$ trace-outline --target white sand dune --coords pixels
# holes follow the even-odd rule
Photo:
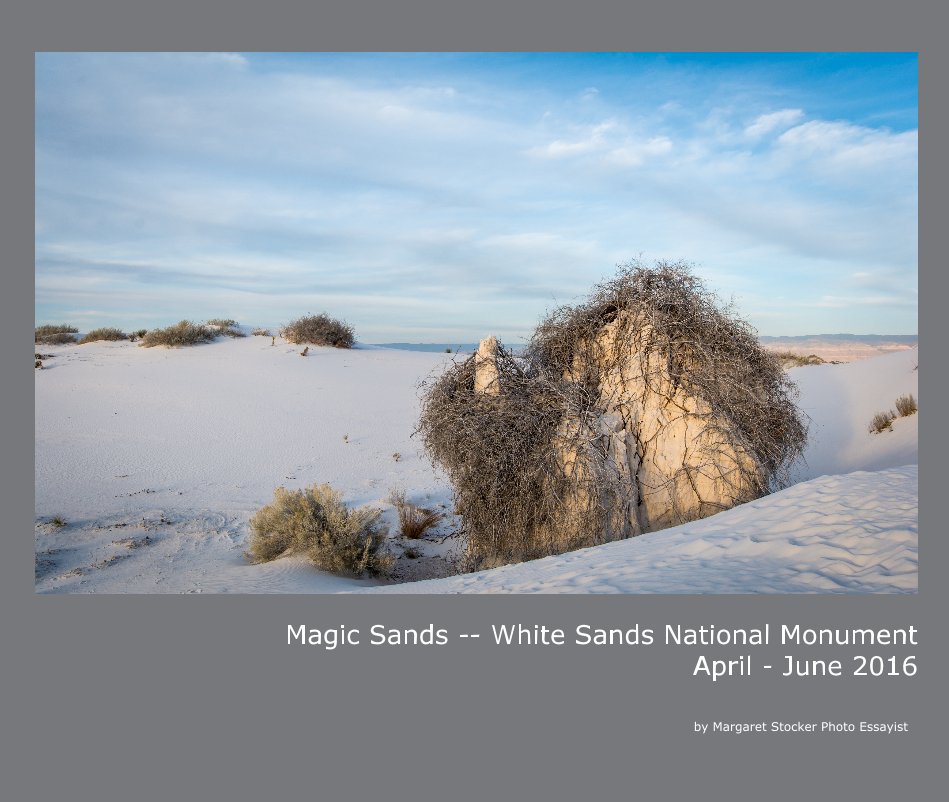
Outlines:
[[[376,589],[372,592],[455,593],[782,593],[915,592],[917,588],[917,467],[911,466],[879,472],[822,477],[698,522],[553,557],[472,574]]]
[[[128,342],[39,347],[52,356],[36,374],[35,436],[37,592],[151,593],[380,592],[912,592],[916,590],[917,472],[918,452],[918,415],[895,421],[893,431],[870,435],[866,426],[874,413],[891,407],[898,394],[917,393],[916,348],[851,364],[797,368],[791,374],[801,388],[801,406],[812,419],[812,442],[792,488],[705,520],[634,539],[489,572],[397,585],[341,578],[315,570],[302,559],[286,558],[261,566],[244,560],[250,515],[271,498],[274,487],[330,482],[349,503],[378,505],[392,522],[391,490],[403,490],[410,500],[450,509],[452,493],[411,437],[418,415],[418,383],[444,367],[449,355],[365,347],[347,351],[312,347],[304,359],[299,348],[258,336],[181,349],[145,349]],[[451,542],[442,542],[454,523],[449,517],[430,542],[422,544],[420,566],[432,567]],[[67,522],[60,528],[50,522],[57,515]]]

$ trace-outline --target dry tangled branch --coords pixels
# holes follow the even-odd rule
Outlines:
[[[614,278],[596,287],[589,301],[580,306],[559,308],[540,324],[528,348],[527,359],[539,373],[568,375],[594,393],[604,391],[602,378],[622,370],[634,354],[648,367],[643,373],[651,390],[668,393],[666,377],[709,406],[705,414],[710,425],[721,428],[724,439],[744,449],[756,462],[761,494],[786,483],[789,466],[801,453],[806,442],[806,427],[794,404],[798,392],[774,355],[761,346],[751,325],[737,316],[730,305],[723,305],[683,263],[660,263],[650,270],[635,262],[622,266]],[[607,353],[597,335],[611,323],[615,332]]]
[[[498,393],[476,391],[477,356],[470,357],[425,386],[418,432],[434,462],[444,467],[455,488],[458,508],[464,518],[470,567],[476,568],[545,556],[702,517],[768,492],[786,483],[788,470],[806,443],[806,427],[794,405],[795,389],[776,358],[761,347],[751,327],[725,306],[682,264],[659,263],[651,269],[634,262],[622,267],[614,278],[596,287],[587,303],[558,309],[539,325],[522,359],[499,346],[496,359]],[[687,441],[674,444],[681,466],[671,470],[666,437]]]

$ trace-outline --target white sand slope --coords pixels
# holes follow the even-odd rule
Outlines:
[[[917,467],[912,466],[873,473],[865,472],[819,478],[698,522],[553,557],[472,574],[376,589],[372,592],[461,593],[783,593],[916,592],[917,586]]]
[[[916,349],[846,365],[804,367],[792,371],[814,431],[806,462],[795,471],[795,487],[700,522],[631,540],[490,572],[411,584],[387,585],[326,575],[300,559],[285,558],[266,565],[251,565],[244,559],[250,515],[271,498],[274,487],[330,482],[349,503],[377,505],[394,522],[389,492],[402,489],[410,500],[450,510],[452,492],[411,438],[418,415],[418,383],[444,366],[449,355],[366,347],[348,351],[313,347],[304,359],[299,348],[257,336],[183,349],[145,349],[126,342],[37,348],[52,356],[36,374],[35,436],[37,592],[402,592],[910,592],[916,590],[916,467],[917,460],[918,415],[897,420],[893,431],[870,435],[866,426],[874,413],[891,407],[898,394],[917,391]],[[441,570],[454,521],[450,518],[423,544],[392,540],[396,555],[410,545],[422,554],[419,561],[399,560],[421,572]],[[54,515],[66,520],[61,528],[50,523]]]

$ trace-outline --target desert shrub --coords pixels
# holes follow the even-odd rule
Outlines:
[[[319,569],[335,573],[359,576],[367,573],[373,576],[386,574],[394,561],[385,551],[386,529],[378,523],[380,512],[369,508],[348,509],[339,496],[327,483],[296,491],[280,487],[275,490],[273,502],[259,510],[252,518],[250,524],[252,532],[248,554],[254,562],[268,562],[285,553],[306,554]]]
[[[66,526],[66,521],[61,515],[57,515],[52,518],[50,522],[53,527],[57,528],[62,528]]]
[[[79,330],[75,327],[64,323],[62,324],[45,324],[35,328],[35,334],[37,338],[44,336],[59,334],[77,334]]]
[[[271,332],[265,328],[257,327],[252,330],[252,336],[272,336]]]
[[[87,333],[79,340],[80,344],[98,341],[116,341],[128,339],[127,335],[117,328],[105,327],[92,330]]]
[[[892,424],[897,416],[891,409],[890,411],[880,412],[874,415],[868,427],[871,433],[879,433],[888,430],[892,431]]]
[[[402,537],[413,539],[418,539],[427,531],[442,521],[445,516],[441,513],[419,507],[407,501],[403,492],[393,493],[392,502],[396,508]]]
[[[280,332],[281,336],[289,342],[295,344],[307,343],[320,346],[330,346],[340,348],[352,348],[355,341],[355,333],[353,328],[344,322],[331,318],[325,314],[319,314],[302,317],[286,325]]]
[[[790,465],[803,453],[807,428],[795,406],[796,390],[776,356],[762,347],[752,327],[723,305],[684,264],[659,263],[652,269],[633,263],[621,267],[615,277],[597,286],[586,303],[556,309],[537,328],[521,358],[500,346],[497,355],[499,394],[475,392],[476,354],[454,364],[440,378],[423,383],[422,409],[417,430],[434,463],[444,467],[453,485],[467,543],[466,566],[476,568],[530,559],[603,542],[608,521],[630,493],[609,462],[599,437],[591,437],[591,426],[603,418],[609,389],[602,386],[603,376],[618,372],[631,353],[645,354],[643,364],[661,366],[664,375],[706,404],[708,426],[717,427],[723,446],[735,446],[748,455],[750,464],[739,466],[742,502],[787,484]],[[612,323],[614,347],[606,352],[596,338]],[[566,471],[562,456],[571,453],[572,468]],[[659,375],[645,375],[645,381],[660,385]]]
[[[918,411],[918,406],[916,400],[912,394],[908,394],[898,397],[895,402],[896,410],[901,417],[905,417],[914,414]]]
[[[212,319],[207,322],[208,326],[218,331],[218,333],[231,337],[236,338],[244,337],[245,335],[238,327],[237,321],[230,319]]]
[[[46,324],[35,328],[35,343],[44,344],[65,344],[78,342],[74,335],[78,332],[78,329],[67,324]]]
[[[170,347],[191,346],[201,343],[212,342],[218,334],[207,326],[184,320],[178,323],[163,329],[154,329],[147,332],[142,336],[140,346],[147,347],[163,346]]]
[[[814,354],[806,355],[799,354],[794,352],[787,351],[785,352],[775,352],[775,355],[784,367],[795,367],[825,364],[825,360]]]

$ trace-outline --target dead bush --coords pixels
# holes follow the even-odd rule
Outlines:
[[[271,332],[267,328],[257,327],[252,330],[252,336],[272,336]]]
[[[94,329],[86,333],[78,342],[82,344],[99,341],[118,341],[128,339],[128,335],[116,328],[105,327]]]
[[[191,346],[201,343],[212,342],[218,333],[204,325],[183,320],[178,323],[166,328],[149,330],[141,339],[140,345],[144,347],[153,347],[157,346],[174,347]]]
[[[895,402],[896,410],[901,417],[905,417],[914,414],[918,411],[918,406],[916,400],[912,394],[908,394],[898,397]]]
[[[879,433],[887,430],[892,431],[892,423],[897,417],[896,413],[891,410],[890,411],[880,412],[875,414],[870,423],[868,428],[870,433]]]
[[[444,514],[420,507],[407,501],[404,492],[393,493],[392,502],[397,510],[401,536],[410,539],[420,539],[424,533],[442,521]]]
[[[353,328],[344,322],[334,319],[324,313],[317,315],[311,315],[300,318],[288,324],[281,329],[280,335],[289,342],[295,344],[302,344],[307,343],[319,346],[330,346],[338,348],[352,348],[355,341],[355,333]]]
[[[604,376],[618,375],[633,355],[655,370],[643,378],[657,389],[670,381],[702,401],[706,428],[721,442],[723,454],[738,447],[749,460],[732,471],[737,504],[787,484],[790,465],[802,454],[807,428],[795,406],[796,390],[775,355],[762,348],[752,327],[723,305],[684,264],[659,263],[651,269],[633,262],[620,268],[616,276],[596,287],[587,302],[554,310],[537,328],[522,358],[499,346],[497,361],[499,394],[474,391],[476,355],[454,364],[440,377],[423,384],[422,410],[417,430],[434,463],[443,467],[451,478],[468,543],[467,565],[476,568],[535,558],[603,542],[609,520],[629,502],[629,489],[609,460],[597,428],[610,406],[636,407],[637,399],[614,398]],[[609,349],[600,336],[609,326]]]
[[[256,563],[270,561],[284,554],[304,554],[320,569],[339,574],[379,576],[387,574],[394,560],[385,550],[387,530],[377,522],[381,511],[366,508],[350,509],[341,501],[340,495],[326,483],[295,492],[279,486],[275,491],[273,502],[259,510],[250,521],[252,532],[248,555]]]

